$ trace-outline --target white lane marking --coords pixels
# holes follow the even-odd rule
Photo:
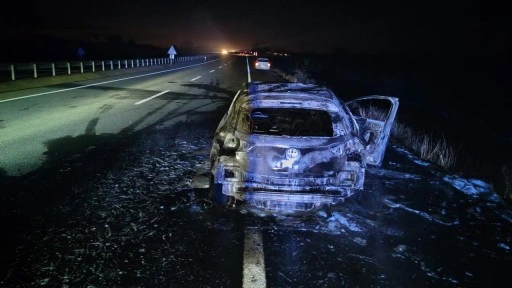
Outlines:
[[[243,288],[266,288],[266,283],[265,268],[263,246],[262,235],[260,231],[256,229],[252,228],[247,228],[245,231],[243,262]]]
[[[250,67],[247,55],[246,57],[247,68],[248,78],[248,82],[251,82]]]
[[[203,76],[199,76],[194,78],[190,81],[194,81],[202,77]]]
[[[167,90],[162,92],[161,92],[148,98],[142,100],[135,103],[134,105],[138,105],[150,100],[157,97],[170,91],[171,90]]]
[[[0,103],[5,102],[6,102],[28,98],[40,96],[48,94],[56,93],[74,90],[90,87],[95,86],[126,80],[152,75],[169,72],[179,70],[196,66],[205,64],[203,63],[199,63],[201,64],[196,64],[177,68],[165,70],[134,76],[119,79],[113,80],[97,83],[85,85],[77,87],[63,89],[54,91],[50,91],[41,93],[34,94],[23,96],[18,97],[4,100],[0,100]],[[83,81],[87,81],[85,80],[80,80]]]
[[[215,71],[216,70],[210,70],[209,72],[211,73]]]

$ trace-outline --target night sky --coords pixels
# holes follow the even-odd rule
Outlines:
[[[511,48],[510,31],[506,23],[510,13],[502,4],[474,0],[460,1],[375,1],[369,0],[347,1],[269,1],[265,0],[251,1],[197,1],[131,0],[117,1],[105,0],[75,1],[50,0],[46,1],[16,1],[9,3],[14,7],[2,12],[0,31],[1,35],[15,35],[19,37],[32,37],[36,35],[50,35],[62,38],[86,41],[103,41],[117,37],[127,41],[167,48],[173,45],[192,47],[207,52],[216,52],[222,49],[233,50],[250,49],[256,47],[265,47],[296,52],[330,53],[338,50],[365,54],[382,53],[409,54],[473,52],[485,50],[503,52]]]

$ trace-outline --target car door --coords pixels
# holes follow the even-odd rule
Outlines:
[[[348,102],[346,104],[356,121],[359,127],[359,135],[365,144],[367,152],[367,163],[371,165],[380,166],[382,162],[386,148],[391,132],[399,105],[399,99],[395,97],[376,95],[371,95],[358,98]]]

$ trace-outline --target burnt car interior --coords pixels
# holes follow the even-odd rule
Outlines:
[[[245,113],[240,122],[241,125],[246,127],[247,132],[254,134],[273,135],[303,136],[308,137],[333,137],[333,126],[330,115],[326,111],[306,109],[290,108],[258,108],[246,113]]]

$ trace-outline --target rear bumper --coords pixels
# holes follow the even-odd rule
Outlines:
[[[244,203],[250,207],[254,207],[266,211],[272,211],[288,213],[305,212],[319,208],[325,205],[331,205],[344,202],[346,198],[353,194],[334,195],[307,193],[294,193],[266,192],[260,191],[256,192],[252,191],[250,192],[245,192],[243,204]]]
[[[334,204],[342,202],[348,197],[354,193],[345,193],[338,195],[323,194],[303,193],[270,192],[256,191],[244,192],[244,201],[266,201],[289,202],[305,203],[320,204]]]
[[[354,189],[341,187],[337,186],[327,185],[315,188],[310,186],[299,186],[267,185],[259,183],[232,181],[226,181],[221,184],[223,194],[233,196],[235,199],[248,202],[264,202],[268,201],[275,202],[299,203],[322,204],[334,204],[342,202],[348,197],[354,194]]]
[[[319,177],[312,177],[305,174],[298,174],[276,173],[276,175],[266,175],[262,173],[250,173],[239,168],[238,163],[231,158],[226,157],[221,161],[215,162],[212,168],[213,182],[218,185],[219,192],[227,196],[231,196],[236,200],[245,202],[247,204],[274,210],[282,210],[283,207],[289,210],[306,210],[303,207],[317,206],[325,204],[329,205],[343,202],[346,198],[351,196],[359,189],[364,177],[364,169],[354,170],[345,170],[319,175]]]

